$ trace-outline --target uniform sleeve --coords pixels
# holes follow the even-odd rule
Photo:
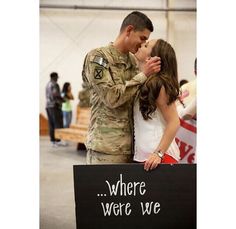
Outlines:
[[[86,76],[90,84],[97,94],[101,100],[106,106],[110,108],[114,108],[118,107],[131,100],[135,95],[139,87],[146,81],[147,77],[142,73],[136,75],[129,81],[125,81],[123,84],[121,80],[120,83],[114,82],[117,81],[113,79],[112,73],[109,67],[109,63],[108,62],[102,53],[96,52],[92,55],[88,55],[85,68],[86,70]]]

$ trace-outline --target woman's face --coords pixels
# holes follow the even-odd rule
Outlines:
[[[156,43],[157,40],[153,40],[155,39],[151,40],[143,44],[142,45],[135,54],[135,57],[139,60],[137,61],[144,62],[150,57],[150,56],[152,49]]]
[[[129,52],[133,53],[133,54],[137,52],[140,47],[148,40],[150,33],[151,32],[147,29],[142,30],[144,31],[137,31],[131,30],[126,39],[126,44],[128,48]]]

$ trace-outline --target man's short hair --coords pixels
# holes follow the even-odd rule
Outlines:
[[[53,72],[50,74],[50,78],[53,79],[57,79],[58,77],[58,73],[57,72]]]
[[[151,33],[154,30],[153,25],[150,19],[144,14],[138,11],[133,11],[133,12],[126,16],[122,23],[120,30],[121,33],[128,25],[132,25],[136,31],[143,31],[144,29],[148,29]]]

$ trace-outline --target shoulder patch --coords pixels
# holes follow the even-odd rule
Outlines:
[[[94,78],[97,79],[102,79],[103,77],[103,68],[98,66],[96,66],[94,70]]]
[[[106,68],[108,65],[108,61],[105,59],[99,56],[95,56],[92,61],[93,62],[98,64]]]

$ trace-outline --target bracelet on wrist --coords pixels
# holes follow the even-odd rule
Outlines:
[[[160,150],[153,152],[158,155],[162,160],[164,156],[164,153]]]

